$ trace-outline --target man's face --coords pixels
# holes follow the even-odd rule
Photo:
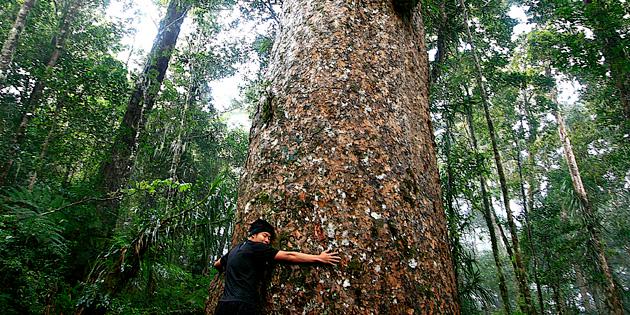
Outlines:
[[[254,242],[258,242],[262,243],[267,244],[267,245],[271,243],[271,234],[268,232],[262,232],[255,234],[250,237],[250,240]]]

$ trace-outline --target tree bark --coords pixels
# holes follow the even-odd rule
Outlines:
[[[102,167],[102,179],[101,188],[103,192],[108,193],[116,192],[128,181],[139,142],[139,137],[146,123],[146,115],[151,111],[165,76],[168,65],[176,44],[183,21],[191,6],[190,1],[180,0],[171,0],[165,16],[162,20],[157,35],[143,71],[138,80],[130,98],[124,117],[119,127],[113,144],[111,158]],[[98,211],[98,216],[106,235],[110,235],[115,227],[118,216],[118,200],[114,200]]]
[[[13,25],[3,45],[0,55],[0,85],[6,78],[7,72],[13,59],[14,54],[18,44],[19,37],[25,26],[27,18],[32,8],[36,2],[36,0],[25,0],[20,9]]]
[[[476,51],[469,25],[467,9],[464,0],[459,0],[461,5],[464,17],[465,28],[477,71],[476,77],[478,86],[481,92],[482,103],[490,137],[502,194],[503,201],[507,216],[507,221],[511,236],[513,256],[512,257],[520,295],[523,300],[518,302],[523,312],[527,314],[536,314],[536,310],[533,304],[529,290],[527,274],[523,264],[519,244],[518,233],[509,202],[509,197],[507,184],[499,151],[493,123],[489,110],[489,101],[483,80],[483,72]]]
[[[26,134],[26,130],[35,110],[40,104],[44,95],[44,90],[46,86],[46,82],[51,74],[52,70],[61,56],[67,40],[71,25],[83,1],[77,0],[72,2],[65,8],[65,12],[59,25],[58,31],[52,40],[53,48],[44,71],[44,75],[41,79],[37,80],[24,107],[24,111],[19,125],[11,140],[11,144],[9,148],[8,158],[2,169],[2,175],[0,175],[0,187],[4,185],[11,168],[14,163],[22,143]]]
[[[395,11],[392,1],[326,1],[285,0],[283,6],[283,24],[276,39],[268,74],[269,86],[258,107],[251,131],[249,155],[241,182],[233,244],[244,238],[248,222],[263,216],[278,228],[278,248],[318,253],[330,246],[341,252],[342,262],[337,267],[315,266],[278,266],[268,290],[267,310],[271,313],[370,313],[459,314],[455,277],[449,249],[446,220],[442,206],[437,165],[428,105],[428,64],[421,18],[416,9],[408,15]]]
[[[495,230],[495,225],[492,217],[491,204],[487,190],[485,177],[483,172],[479,172],[479,179],[483,205],[482,214],[488,228],[491,244],[492,253],[497,270],[497,274],[499,282],[499,288],[504,310],[506,311],[506,314],[511,314],[511,307],[509,297],[509,293],[507,287],[500,255],[500,251],[498,246],[499,242]],[[479,171],[485,171],[485,163],[479,153],[475,130],[473,125],[472,108],[472,103],[467,109],[467,122],[472,144],[473,150],[476,156],[476,160],[477,166],[481,168]],[[506,241],[506,247],[510,246]]]

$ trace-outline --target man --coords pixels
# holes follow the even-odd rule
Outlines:
[[[215,310],[215,315],[230,315],[261,314],[261,297],[259,291],[266,273],[271,269],[271,264],[275,261],[294,263],[318,263],[336,265],[340,260],[338,253],[327,250],[317,255],[313,255],[300,252],[282,251],[277,250],[270,246],[275,237],[275,232],[273,226],[265,220],[259,219],[250,225],[247,240],[231,249],[229,253],[222,257],[214,263],[214,267],[221,271],[225,271],[225,284],[224,293]]]

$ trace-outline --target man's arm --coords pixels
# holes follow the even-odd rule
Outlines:
[[[339,257],[337,252],[332,252],[329,250],[327,250],[317,255],[308,254],[300,252],[284,251],[280,251],[275,255],[274,260],[287,262],[294,263],[315,263],[330,264],[335,265],[340,262],[341,258]]]
[[[227,254],[221,257],[216,261],[215,261],[213,265],[218,271],[223,272],[227,264]]]

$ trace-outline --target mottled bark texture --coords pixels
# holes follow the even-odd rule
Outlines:
[[[267,294],[267,311],[271,313],[344,314],[459,314],[456,285],[447,237],[446,218],[441,204],[439,179],[428,107],[428,61],[423,39],[422,21],[416,6],[410,20],[403,19],[391,1],[316,1],[284,0],[283,23],[276,40],[268,75],[269,86],[259,105],[251,131],[249,155],[242,179],[233,243],[243,239],[248,222],[263,216],[277,227],[279,236],[276,245],[282,249],[318,252],[331,247],[341,252],[342,262],[338,267],[281,265],[276,267]]]
[[[7,37],[3,44],[0,54],[0,84],[6,77],[6,73],[13,59],[14,54],[18,44],[19,37],[25,26],[27,17],[36,0],[26,0],[22,5],[17,15],[13,26],[9,32]]]

